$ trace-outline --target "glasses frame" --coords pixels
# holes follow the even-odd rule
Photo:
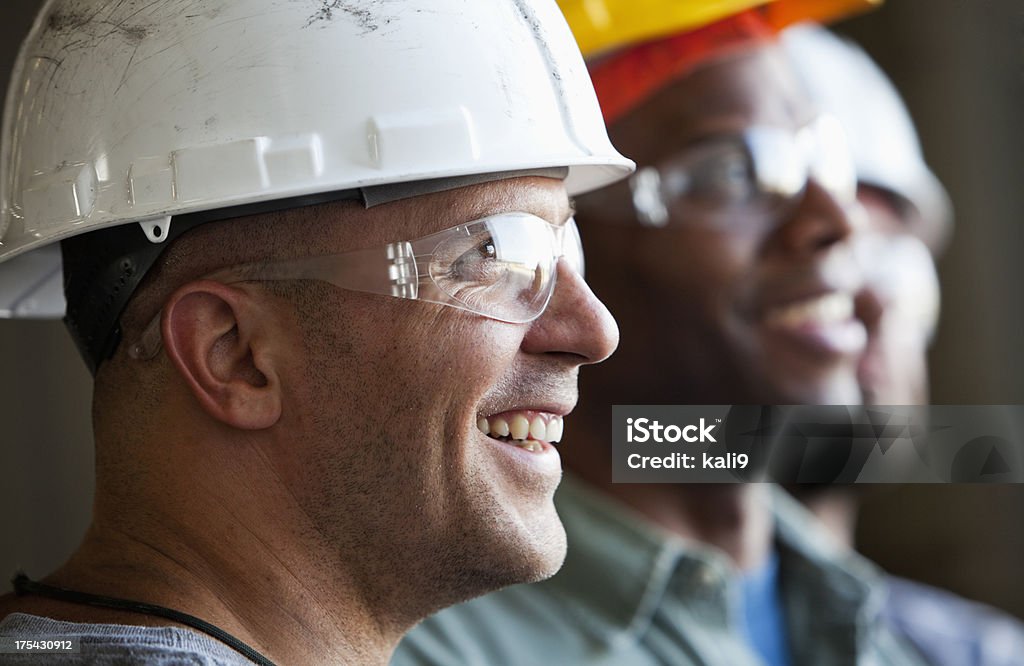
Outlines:
[[[375,247],[300,258],[241,264],[216,271],[200,278],[230,284],[245,282],[312,280],[326,282],[342,289],[412,300],[426,301],[466,311],[499,321],[516,324],[527,323],[536,319],[545,311],[555,289],[559,260],[564,258],[571,269],[583,276],[584,266],[583,251],[577,226],[572,215],[559,225],[527,212],[512,211],[487,216],[467,222],[415,239],[394,241]],[[482,229],[491,234],[497,224],[531,226],[530,234],[535,240],[544,229],[548,240],[547,255],[542,250],[534,256],[547,263],[533,268],[535,272],[530,281],[537,281],[536,298],[529,303],[525,314],[515,315],[500,302],[490,308],[472,304],[445,290],[432,270],[436,267],[435,255],[450,242],[471,238]],[[156,356],[162,344],[160,327],[162,315],[161,307],[129,351],[130,358],[146,361]]]

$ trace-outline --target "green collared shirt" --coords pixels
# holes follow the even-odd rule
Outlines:
[[[628,666],[702,664],[720,666],[761,666],[761,662],[746,643],[738,623],[740,599],[737,571],[722,552],[669,534],[622,504],[568,477],[556,495],[556,504],[567,530],[569,547],[565,565],[555,577],[537,584],[516,586],[443,611],[423,622],[402,641],[392,661],[393,666],[419,664],[493,666],[603,665]],[[805,511],[781,491],[762,487],[764,501],[770,502],[773,513],[789,644],[794,666],[887,666],[924,664],[914,650],[887,630],[879,618],[884,579],[864,558],[840,550]]]

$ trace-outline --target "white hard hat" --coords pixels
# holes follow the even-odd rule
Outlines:
[[[822,109],[839,118],[847,134],[859,181],[894,193],[913,206],[920,219],[912,221],[926,242],[936,251],[943,244],[952,221],[952,210],[948,194],[925,162],[912,119],[894,86],[874,62],[856,45],[815,24],[800,24],[781,32],[781,44],[813,99]]]
[[[191,0],[145,4],[107,0],[49,0],[37,19],[16,61],[6,101],[0,167],[0,262],[77,234],[131,222],[145,222],[144,231],[155,244],[165,240],[170,216],[335,191],[428,179],[568,166],[566,185],[571,194],[597,188],[628,174],[633,165],[609,143],[584,63],[554,0],[406,0],[402,2],[325,3],[290,0]],[[60,314],[63,305],[52,301],[52,288],[33,298],[31,292],[55,273],[53,252],[5,266],[0,278],[0,315]]]

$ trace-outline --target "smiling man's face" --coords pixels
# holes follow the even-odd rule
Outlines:
[[[668,205],[668,224],[662,228],[641,227],[630,208],[597,210],[581,198],[582,232],[589,249],[592,283],[621,321],[624,345],[601,375],[607,379],[613,369],[630,402],[743,403],[851,403],[859,401],[855,366],[864,344],[864,328],[853,316],[852,297],[861,279],[849,245],[853,228],[838,198],[812,178],[804,194],[780,211],[745,209],[743,201],[719,208],[711,196],[685,209]],[[641,166],[660,166],[662,183],[674,186],[663,165],[677,163],[699,164],[711,154],[752,128],[769,128],[769,133],[794,133],[817,116],[774,48],[765,45],[705,66],[664,89],[611,128],[612,141]],[[706,179],[737,185],[753,166],[742,161],[723,173],[712,169],[685,182],[700,195]],[[628,188],[616,186],[616,199],[630,206]],[[597,193],[602,202],[614,195]]]
[[[578,367],[607,358],[618,342],[614,320],[565,260],[559,260],[554,294],[546,311],[531,323],[511,324],[437,304],[348,291],[313,282],[297,304],[300,344],[295,348],[294,376],[282,380],[298,387],[285,414],[300,441],[281,461],[290,488],[313,526],[350,561],[346,564],[382,588],[393,578],[394,595],[415,594],[405,605],[420,610],[424,603],[439,607],[504,585],[540,579],[555,572],[565,555],[565,536],[551,499],[562,473],[558,453],[547,440],[556,438],[561,419],[576,405]],[[571,215],[562,182],[543,178],[522,178],[479,185],[347,213],[329,228],[331,251],[338,252],[423,236],[499,212],[523,211],[560,225]],[[500,418],[520,441],[503,436]]]

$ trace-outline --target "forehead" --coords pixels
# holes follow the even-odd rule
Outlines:
[[[774,44],[762,44],[713,60],[663,89],[610,129],[617,147],[641,164],[655,162],[686,145],[709,135],[739,131],[751,125],[765,125],[787,128],[798,128],[814,116],[814,109],[790,66]]]

